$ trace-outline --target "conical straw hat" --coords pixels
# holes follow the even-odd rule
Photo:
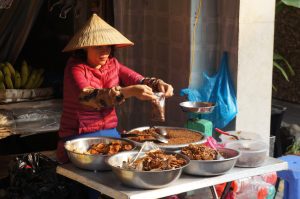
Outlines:
[[[63,52],[71,51],[73,50],[80,49],[92,46],[113,45],[117,47],[123,47],[135,44],[129,40],[125,37],[118,31],[103,20],[98,16],[94,13],[92,16],[83,28],[80,29],[73,37],[67,45],[63,50]]]

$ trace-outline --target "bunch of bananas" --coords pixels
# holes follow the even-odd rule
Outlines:
[[[39,88],[43,82],[44,78],[43,73],[44,75],[44,69],[41,68],[37,69],[33,69],[28,65],[26,61],[23,61],[20,68],[20,72],[14,69],[14,68],[9,62],[1,63],[0,64],[0,89],[28,89]]]

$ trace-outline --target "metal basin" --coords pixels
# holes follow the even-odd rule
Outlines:
[[[196,133],[200,134],[204,137],[202,139],[196,142],[189,143],[185,144],[169,145],[163,145],[157,144],[161,150],[175,152],[179,152],[182,148],[187,146],[190,144],[201,144],[206,142],[207,136],[203,134],[204,133],[198,131],[185,128],[177,127],[159,126],[155,126],[158,128],[162,128],[167,130],[169,129],[178,130],[182,129],[183,130],[187,130]],[[149,126],[145,126],[143,127],[139,127],[131,130],[126,133],[129,133],[135,131],[135,130],[142,131],[150,128]],[[133,140],[127,139],[126,140],[132,141],[136,146],[140,147],[142,146],[144,142],[138,142]]]
[[[82,151],[87,151],[92,144],[101,143],[109,144],[113,141],[119,141],[124,144],[131,144],[135,149],[135,144],[131,141],[119,138],[105,137],[91,137],[87,138],[81,138],[75,139],[68,141],[64,145],[70,160],[74,165],[80,168],[84,169],[97,171],[110,170],[110,168],[107,164],[107,158],[111,156],[107,155],[103,155],[97,154],[93,155],[74,152],[74,148],[75,149]]]
[[[206,114],[211,113],[214,109],[216,105],[215,103],[207,102],[201,102],[185,101],[186,102],[182,102],[179,104],[181,108],[184,112],[189,112],[202,114]]]
[[[112,170],[121,181],[123,183],[131,187],[146,189],[155,189],[165,187],[178,179],[182,172],[182,169],[189,164],[189,158],[182,154],[178,154],[187,161],[187,164],[183,167],[171,170],[155,171],[140,171],[125,169],[121,168],[123,161],[127,161],[139,152],[137,151],[127,151],[116,154],[112,156],[108,159],[108,164],[111,166]],[[176,153],[170,152],[166,152],[166,154],[174,154]]]
[[[190,164],[186,167],[185,166],[184,172],[188,174],[202,176],[214,176],[221,175],[227,172],[233,168],[236,163],[237,160],[240,155],[239,151],[227,148],[220,148],[219,151],[223,156],[226,159],[222,160],[190,160]]]

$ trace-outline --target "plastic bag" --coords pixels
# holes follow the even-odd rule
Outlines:
[[[239,186],[240,190],[237,193],[236,198],[239,199],[250,199],[254,198],[261,199],[273,199],[275,196],[276,191],[274,185],[267,183],[263,181],[255,180],[251,178],[249,179],[247,179],[238,181]]]
[[[9,173],[7,183],[3,184],[1,191],[2,191],[0,198],[15,199],[45,199],[50,198],[65,199],[70,198],[75,199],[88,198],[78,183],[72,180],[70,180],[56,173],[57,162],[44,155],[40,153],[30,153],[28,154],[18,155],[14,160],[10,162]]]
[[[160,92],[156,93],[153,93],[158,97],[157,99],[152,101],[151,120],[157,122],[164,122],[165,120],[165,98],[164,93]]]
[[[225,127],[237,114],[237,108],[235,91],[231,80],[229,71],[228,66],[228,56],[226,52],[223,55],[221,62],[221,67],[220,65],[219,70],[214,76],[209,76],[205,73],[203,73],[203,81],[202,85],[199,89],[195,89],[187,88],[181,90],[180,95],[182,96],[186,95],[189,101],[193,101],[212,102],[217,104],[213,112],[209,114],[204,114],[198,117],[209,120],[213,123],[214,127],[221,128]],[[192,116],[195,117],[195,115]]]
[[[13,116],[12,112],[7,110],[2,110],[1,108],[0,113],[0,139],[2,139],[12,135],[15,134],[16,124],[14,119]]]

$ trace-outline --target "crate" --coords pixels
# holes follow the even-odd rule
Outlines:
[[[54,92],[52,87],[48,87],[48,88],[27,89],[10,89],[0,90],[0,104],[11,103],[15,102],[32,101],[36,100],[47,99],[52,97]]]

